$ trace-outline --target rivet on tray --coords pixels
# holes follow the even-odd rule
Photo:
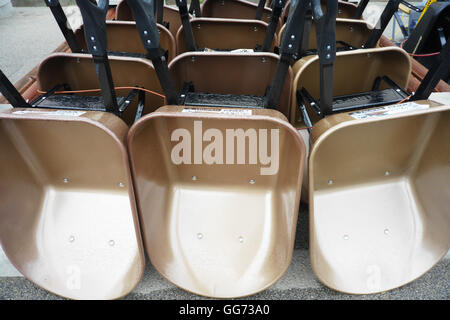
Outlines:
[[[69,181],[69,179],[68,178],[64,178],[63,181],[64,183],[68,183]]]
[[[110,246],[114,246],[115,245],[115,241],[113,240],[111,240],[108,242]]]
[[[75,238],[73,235],[69,237],[69,242],[74,242]]]
[[[191,58],[192,63],[193,62],[195,62],[195,57],[193,55]]]
[[[255,180],[254,179],[250,179],[249,182],[250,184],[254,184],[255,182]]]
[[[192,176],[192,180],[195,181],[197,180],[197,177],[196,176]]]
[[[122,189],[124,187],[124,183],[120,182],[119,185]]]
[[[385,176],[389,176],[390,174],[390,172],[389,171],[385,171]]]
[[[266,62],[266,58],[263,57],[261,60],[264,64]]]
[[[328,182],[329,185],[332,185],[333,184],[333,180],[330,179]]]
[[[201,25],[199,24],[197,24],[197,28],[200,29],[201,27]]]
[[[253,29],[255,32],[259,30],[257,29],[259,28],[255,27]]]
[[[385,228],[387,229],[384,229],[384,234],[387,235],[389,234],[389,229]]]
[[[343,238],[345,240],[349,240],[349,236],[348,235],[344,235]]]
[[[198,233],[197,236],[198,239],[202,239],[203,238],[203,234],[202,233]]]

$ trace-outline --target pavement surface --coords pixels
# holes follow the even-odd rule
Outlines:
[[[449,254],[427,273],[415,281],[398,289],[380,294],[370,295],[349,295],[336,292],[321,284],[315,276],[311,268],[308,249],[308,211],[306,205],[302,205],[299,216],[296,241],[292,262],[287,272],[275,285],[261,293],[252,296],[246,299],[400,299],[450,299],[450,258]],[[12,82],[16,82],[62,43],[63,38],[49,10],[45,7],[28,8],[20,7],[13,9],[13,14],[8,17],[0,18],[0,67]],[[62,299],[45,291],[24,278],[11,264],[6,257],[0,247],[0,299]],[[186,292],[176,287],[160,276],[148,261],[143,279],[136,289],[123,299],[202,299],[204,298]],[[375,22],[385,3],[371,3],[367,10],[366,18]],[[67,11],[71,25],[75,27],[80,22],[78,12],[72,7],[68,7]],[[385,34],[390,37],[392,29],[388,29]]]

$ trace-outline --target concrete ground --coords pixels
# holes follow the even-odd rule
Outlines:
[[[308,216],[307,207],[303,205],[300,212],[294,253],[291,265],[285,275],[271,288],[247,299],[424,299],[450,299],[450,256],[448,255],[431,270],[419,279],[398,289],[380,294],[360,296],[349,295],[336,292],[322,285],[315,276],[311,268],[308,249]],[[13,14],[8,17],[0,18],[0,68],[14,83],[34,67],[61,43],[63,39],[49,10],[45,7],[28,8],[18,7],[13,9]],[[9,262],[0,247],[0,299],[60,299],[59,297],[47,292],[25,279]],[[189,293],[177,288],[161,277],[148,262],[145,273],[142,281],[136,289],[124,299],[201,299],[201,297]],[[374,6],[365,10],[372,15],[372,20],[376,21],[376,15],[380,13],[384,3],[370,3]],[[76,11],[69,7],[68,11],[71,24],[75,24],[80,21]],[[391,31],[387,30],[385,34],[389,35]]]

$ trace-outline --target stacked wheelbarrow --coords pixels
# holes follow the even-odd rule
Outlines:
[[[1,73],[0,90],[13,106],[0,113],[0,242],[7,256],[23,275],[45,289],[68,298],[115,299],[128,294],[140,281],[145,265],[144,247],[152,266],[169,281],[190,292],[210,297],[227,298],[251,295],[270,287],[285,273],[291,261],[301,194],[309,202],[311,266],[319,279],[334,290],[358,294],[387,291],[414,280],[429,270],[449,250],[450,148],[450,107],[428,99],[443,69],[449,66],[449,44],[442,50],[439,64],[432,68],[415,94],[405,91],[411,71],[409,56],[399,47],[376,48],[379,38],[399,1],[389,0],[378,27],[371,31],[363,21],[335,18],[346,11],[347,17],[360,18],[367,1],[347,12],[348,2],[299,0],[250,3],[240,0],[207,0],[202,4],[177,0],[177,9],[152,0],[123,1],[117,8],[116,17],[127,21],[105,21],[109,1],[77,1],[85,23],[81,30],[71,31],[58,1],[47,1],[73,53],[55,53],[40,63],[36,88],[21,95]]]

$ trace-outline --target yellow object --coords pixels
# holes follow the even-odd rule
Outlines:
[[[421,19],[427,10],[428,8],[431,4],[436,2],[438,0],[428,0],[417,22],[418,23],[419,23]]]

